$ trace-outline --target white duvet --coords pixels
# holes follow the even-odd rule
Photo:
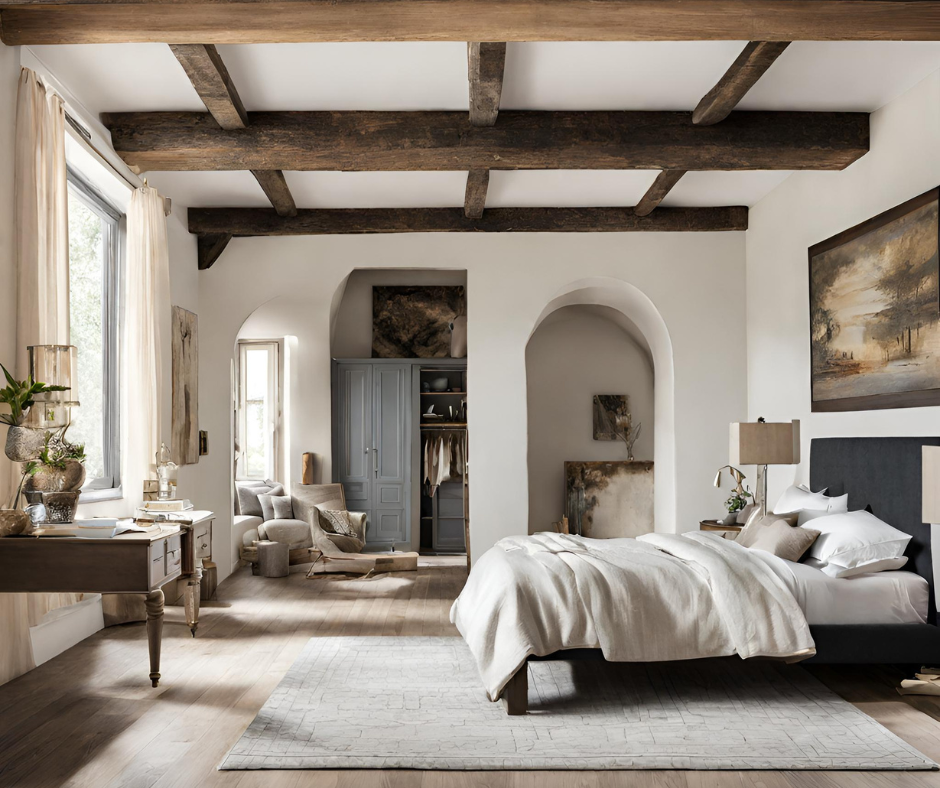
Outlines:
[[[609,661],[667,661],[738,654],[743,658],[765,656],[803,660],[816,652],[803,612],[769,553],[749,550],[713,534],[694,532],[681,535],[650,534],[634,539],[599,540],[549,533],[503,539],[478,559],[450,615],[475,658],[490,700],[497,699],[506,683],[528,656],[575,648],[600,648]]]

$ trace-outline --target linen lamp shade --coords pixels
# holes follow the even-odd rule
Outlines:
[[[922,466],[923,474],[923,491],[922,495],[923,523],[940,524],[940,446],[922,446],[923,460]]]
[[[729,463],[736,466],[743,465],[755,465],[798,464],[800,460],[800,421],[794,420],[789,423],[769,423],[765,422],[743,423],[732,423],[730,431],[730,452]]]

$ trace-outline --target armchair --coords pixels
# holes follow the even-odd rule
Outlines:
[[[344,553],[359,552],[365,547],[366,513],[349,512],[349,520],[357,536],[351,536],[329,532],[322,525],[320,511],[347,511],[342,484],[306,485],[294,483],[290,494],[293,513],[293,519],[275,519],[259,522],[261,518],[253,518],[244,532],[238,554],[242,560],[252,564],[255,572],[258,560],[256,542],[260,540],[269,540],[289,544],[289,564],[310,563],[309,550],[315,549],[326,555],[340,555]]]

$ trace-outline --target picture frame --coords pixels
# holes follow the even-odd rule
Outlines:
[[[940,188],[935,188],[808,248],[811,411],[816,412],[839,412],[940,405],[940,221],[938,215]]]

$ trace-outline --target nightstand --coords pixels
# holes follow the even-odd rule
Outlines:
[[[704,520],[700,522],[700,531],[720,532],[724,538],[734,540],[743,528],[743,524],[724,525],[720,521],[714,520]]]

